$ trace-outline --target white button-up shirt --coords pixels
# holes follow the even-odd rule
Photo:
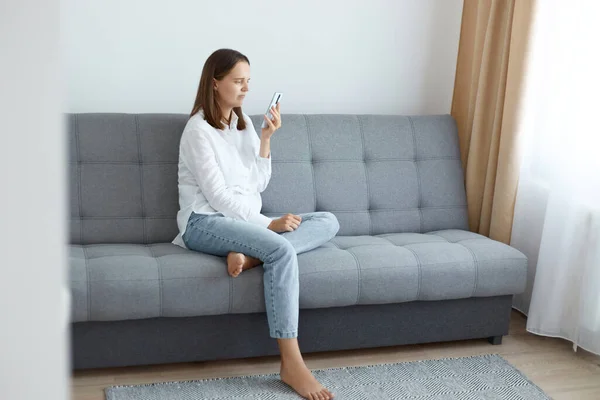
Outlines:
[[[178,174],[179,203],[180,209],[177,215],[179,233],[172,243],[187,249],[182,238],[192,211],[199,214],[213,214],[219,212],[226,216],[250,222],[267,228],[272,219],[260,213],[262,206],[261,192],[265,191],[271,176],[271,158],[259,157],[260,141],[250,118],[245,113],[246,129],[242,131],[237,130],[238,116],[233,112],[229,127],[217,130],[207,123],[201,110],[189,119],[182,134],[179,151]]]

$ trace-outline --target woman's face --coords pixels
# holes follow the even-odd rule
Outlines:
[[[222,108],[228,108],[241,107],[246,94],[249,89],[250,71],[250,67],[248,63],[240,61],[235,66],[221,81],[214,79],[214,85],[217,96],[217,100]]]

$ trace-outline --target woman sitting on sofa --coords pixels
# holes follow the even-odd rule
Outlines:
[[[235,50],[221,49],[211,54],[203,68],[194,106],[181,138],[179,154],[178,181],[180,209],[177,216],[179,234],[172,242],[185,248],[226,258],[228,273],[235,278],[243,271],[261,264],[264,270],[264,295],[270,335],[277,340],[281,356],[280,378],[306,399],[330,399],[334,396],[317,381],[305,364],[298,345],[299,281],[297,254],[311,250],[327,242],[335,236],[339,229],[337,218],[330,212],[316,212],[297,215],[286,214],[279,218],[272,219],[260,213],[262,206],[261,192],[265,191],[271,176],[270,140],[275,131],[281,127],[280,104],[270,110],[273,117],[263,116],[267,126],[261,129],[260,140],[250,119],[242,110],[241,106],[249,89],[250,67],[248,58]]]

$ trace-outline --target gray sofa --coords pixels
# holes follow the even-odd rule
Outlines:
[[[331,211],[340,221],[339,235],[318,249],[299,255],[300,295],[299,343],[303,353],[477,338],[486,338],[497,345],[508,331],[512,296],[525,290],[527,259],[519,250],[468,231],[466,201],[455,120],[450,116],[283,115],[283,125],[272,141],[272,180],[263,195],[263,214],[274,218],[289,212]],[[68,114],[70,191],[70,241],[69,274],[72,297],[72,368],[79,369],[248,357],[279,354],[276,341],[269,336],[265,310],[261,266],[245,272],[235,279],[228,276],[223,258],[186,250],[170,243],[177,234],[176,215],[178,208],[177,173],[179,140],[188,116],[181,114]],[[260,127],[262,115],[251,116],[255,127]]]

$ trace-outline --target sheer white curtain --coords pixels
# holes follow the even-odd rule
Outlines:
[[[580,347],[600,355],[600,43],[600,2],[590,1],[541,0],[536,2],[536,7],[524,91],[524,105],[521,110],[519,157],[522,163],[516,200],[511,245],[524,252],[529,258],[529,279],[527,291],[523,295],[515,297],[514,307],[528,315],[527,330],[537,334],[564,338],[572,342],[575,350]]]

